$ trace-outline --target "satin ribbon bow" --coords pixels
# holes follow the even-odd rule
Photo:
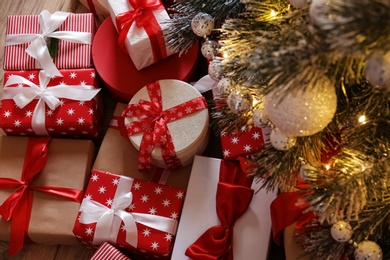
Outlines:
[[[58,11],[52,14],[49,11],[45,10],[40,13],[39,18],[40,34],[12,34],[6,35],[6,46],[28,43],[30,43],[26,51],[29,55],[38,61],[45,72],[49,77],[58,76],[63,76],[56,67],[50,55],[46,42],[46,38],[49,37],[76,43],[87,44],[92,44],[92,34],[88,32],[62,31],[56,31],[71,13]]]
[[[221,163],[221,175],[226,175],[220,177],[220,181],[218,184],[216,196],[216,212],[221,224],[212,227],[207,230],[191,245],[186,250],[185,255],[195,260],[219,260],[224,259],[233,260],[233,228],[236,222],[246,211],[252,199],[254,192],[254,190],[246,186],[249,179],[243,171],[235,172],[239,167],[230,162],[227,163],[223,161]]]
[[[68,86],[59,85],[50,87],[47,86],[50,80],[42,69],[39,74],[39,86],[28,80],[20,76],[14,75],[10,76],[4,86],[3,93],[3,99],[13,99],[19,108],[23,108],[24,107],[35,99],[39,99],[36,105],[31,119],[32,128],[37,136],[47,136],[48,134],[45,125],[45,103],[51,110],[55,110],[61,103],[59,98],[65,98],[73,100],[88,101],[92,99],[101,90],[91,86],[84,85]],[[29,87],[9,87],[16,84],[23,84]]]
[[[80,223],[87,224],[96,223],[93,241],[93,245],[99,245],[105,242],[109,242],[116,243],[118,233],[120,229],[121,221],[123,221],[126,234],[126,242],[135,247],[137,247],[138,239],[138,231],[136,223],[142,224],[151,228],[172,234],[176,234],[177,225],[177,221],[173,219],[161,216],[142,213],[130,212],[124,210],[131,205],[133,197],[132,193],[130,191],[134,179],[121,176],[119,182],[114,198],[113,202],[110,208],[98,202],[88,199],[84,199],[80,208],[81,213],[80,218]]]
[[[116,17],[116,23],[119,34],[118,43],[121,48],[126,52],[125,41],[130,28],[135,21],[137,27],[144,29],[149,37],[152,48],[154,60],[157,61],[167,57],[166,49],[160,47],[165,45],[162,35],[161,28],[154,15],[152,12],[161,9],[165,9],[159,0],[127,0],[133,9],[119,14]]]
[[[0,207],[0,215],[7,221],[11,221],[10,249],[9,253],[11,256],[16,254],[23,246],[25,238],[28,238],[28,228],[31,215],[33,196],[33,191],[38,191],[72,201],[81,202],[83,195],[83,191],[68,188],[44,186],[45,187],[38,187],[31,185],[35,177],[42,171],[46,164],[47,160],[47,145],[51,139],[49,137],[45,138],[29,138],[26,150],[26,153],[20,180],[8,178],[0,178],[0,189],[6,189],[17,188],[3,203]]]
[[[160,146],[161,148],[162,156],[169,170],[180,167],[181,163],[175,152],[172,137],[169,131],[167,124],[173,121],[208,107],[203,97],[199,97],[188,101],[173,107],[166,110],[162,109],[161,91],[159,83],[158,81],[154,83],[146,86],[149,96],[152,101],[140,100],[138,104],[129,104],[122,113],[122,117],[138,118],[138,120],[125,124],[128,135],[132,135],[144,132],[140,145],[140,152],[138,158],[138,167],[139,171],[147,171],[151,170],[151,164],[152,152],[155,146]],[[191,109],[186,108],[191,107]]]

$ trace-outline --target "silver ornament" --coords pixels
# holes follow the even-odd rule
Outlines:
[[[368,57],[365,68],[364,73],[366,78],[372,85],[377,86],[382,89],[390,90],[390,51],[386,53],[373,53]]]
[[[346,242],[350,240],[352,236],[352,228],[349,223],[341,220],[333,224],[330,231],[333,239],[339,242]]]
[[[202,44],[201,51],[202,54],[206,59],[211,60],[218,54],[219,46],[219,45],[216,41],[208,40]]]
[[[275,90],[266,95],[264,105],[266,114],[271,122],[284,133],[288,136],[309,136],[321,131],[331,122],[335,113],[337,105],[337,98],[334,86],[330,82],[328,79],[325,78],[318,80],[316,86],[308,86],[306,90],[300,89],[295,89],[288,92]]]
[[[222,69],[221,65],[218,61],[214,60],[212,60],[209,64],[208,69],[208,73],[210,77],[211,78],[216,81],[218,81],[222,79]]]
[[[296,137],[290,136],[288,136],[281,132],[278,128],[273,128],[270,135],[270,141],[273,147],[278,150],[282,151],[286,151],[292,148],[296,143]]]
[[[268,119],[266,115],[264,107],[259,107],[253,111],[252,118],[254,126],[259,127],[263,127],[268,124]]]
[[[192,30],[197,36],[204,37],[210,35],[212,31],[214,28],[214,18],[210,15],[209,14],[200,12],[194,16],[191,22],[191,26]]]
[[[230,109],[233,113],[238,114],[249,111],[252,105],[252,99],[250,95],[246,94],[239,90],[234,90],[228,95],[227,100],[227,104]]]
[[[309,4],[308,0],[290,0],[290,4],[296,8],[301,8],[305,7]]]
[[[217,95],[218,97],[222,96],[227,95],[229,94],[233,86],[233,85],[232,81],[228,78],[222,78],[213,88],[213,94],[216,98]]]
[[[301,179],[306,182],[315,181],[317,180],[319,171],[317,171],[319,170],[307,162],[300,167],[299,171]]]
[[[355,259],[356,260],[382,260],[383,256],[382,250],[381,250],[380,246],[376,243],[375,242],[366,240],[367,241],[360,242],[355,249],[354,255]]]

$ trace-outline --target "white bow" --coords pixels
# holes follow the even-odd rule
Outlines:
[[[111,208],[109,208],[98,202],[88,199],[83,199],[80,209],[81,214],[79,221],[84,224],[96,223],[93,241],[93,245],[99,245],[107,241],[115,244],[120,227],[121,221],[123,221],[126,234],[126,242],[135,247],[137,247],[138,241],[138,232],[136,224],[137,222],[152,228],[175,235],[177,227],[177,221],[167,217],[142,213],[128,212],[124,210],[131,205],[133,197],[131,192],[129,190],[132,185],[133,179],[125,176],[121,176]]]
[[[13,99],[16,104],[19,108],[23,108],[33,100],[38,98],[38,102],[35,107],[32,117],[32,128],[37,136],[48,136],[45,125],[45,102],[51,110],[55,110],[61,103],[59,98],[64,98],[81,101],[88,101],[95,97],[100,90],[92,86],[84,86],[80,85],[72,86],[63,86],[59,85],[51,87],[47,87],[48,84],[51,78],[46,75],[44,71],[40,71],[39,76],[39,86],[28,80],[20,76],[14,75],[10,76],[4,86],[3,93],[3,99]],[[30,87],[9,87],[16,84],[24,84]]]
[[[52,77],[55,76],[63,76],[56,67],[51,57],[50,56],[48,48],[46,44],[46,37],[50,37],[72,42],[86,44],[91,44],[92,37],[91,33],[85,32],[61,31],[56,31],[71,13],[58,11],[53,14],[46,10],[43,10],[39,16],[40,34],[12,34],[6,35],[6,46],[21,44],[31,42],[26,50],[28,54],[39,62],[41,66],[48,76]]]

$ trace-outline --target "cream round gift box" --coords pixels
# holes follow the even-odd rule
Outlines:
[[[176,155],[183,166],[189,165],[193,162],[194,156],[203,152],[207,145],[209,135],[208,134],[209,116],[207,106],[206,108],[185,116],[181,117],[176,120],[169,122],[167,126],[171,136],[175,150]],[[178,80],[160,80],[159,83],[161,91],[161,96],[162,110],[164,111],[171,108],[196,98],[202,97],[199,91],[191,85],[185,82]],[[161,149],[160,147],[156,145],[152,152],[151,164],[161,168],[168,168],[162,156]],[[136,104],[141,100],[151,101],[146,85],[136,93],[130,101],[129,104]],[[144,132],[128,136],[131,142],[138,151],[139,151]],[[138,119],[135,117],[125,117],[125,123],[126,125]]]

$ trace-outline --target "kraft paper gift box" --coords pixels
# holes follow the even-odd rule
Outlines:
[[[114,246],[107,242],[102,243],[93,255],[90,260],[130,260],[130,258],[128,257],[120,251]]]
[[[188,83],[177,80],[160,80],[147,85],[135,94],[122,114],[129,140],[139,152],[138,157],[138,167],[140,171],[147,171],[153,165],[166,169],[175,169],[192,164],[195,154],[201,154],[206,148],[209,137],[208,133],[209,117],[206,100],[197,89]]]
[[[80,240],[88,246],[98,246],[105,242],[109,242],[126,250],[131,257],[136,256],[145,259],[145,257],[153,257],[169,260],[185,194],[183,189],[119,175],[113,173],[93,170],[85,194],[73,231]]]
[[[118,126],[118,120],[121,121],[121,115],[127,105],[123,103],[117,103],[112,119],[104,137],[92,169],[111,172],[134,178],[142,179],[148,181],[152,181],[172,186],[186,189],[189,181],[192,165],[192,164],[176,170],[166,170],[155,168],[148,172],[140,172],[137,167],[137,162],[138,152],[135,147],[131,144],[129,140],[121,135],[121,131]]]
[[[2,215],[10,213],[4,202],[12,195],[28,196],[25,194],[32,192],[32,209],[21,210],[24,204],[18,204],[10,220],[6,221],[5,217],[0,217],[0,241],[10,241],[10,252],[16,253],[20,248],[16,245],[23,246],[23,229],[21,234],[14,230],[16,226],[25,225],[27,231],[25,241],[51,245],[55,244],[72,245],[81,244],[72,232],[74,221],[79,209],[84,190],[86,186],[95,152],[93,142],[89,140],[71,140],[46,138],[36,138],[0,136],[0,206]],[[43,155],[47,155],[47,161],[42,171],[34,176],[28,187],[23,186],[22,173],[24,164],[26,164],[24,175],[27,182],[31,173],[35,169],[38,163],[44,161]],[[71,197],[75,196],[76,201],[58,197],[53,193],[65,193],[70,188]],[[31,152],[30,148],[33,142],[41,142],[33,146],[38,148],[42,141],[41,151],[37,148],[38,154]],[[11,232],[16,232],[16,237],[11,236]],[[28,218],[30,211],[32,215]]]
[[[126,0],[108,0],[108,6],[113,23],[119,34],[119,45],[126,50],[128,54],[131,58],[136,68],[139,70],[155,63],[175,53],[166,43],[163,31],[167,29],[168,25],[166,23],[170,18],[165,8],[161,3],[160,0],[150,1]],[[143,13],[139,13],[141,9]],[[137,19],[133,19],[138,15]]]
[[[2,105],[0,108],[0,127],[4,130],[7,135],[46,136],[91,139],[98,139],[101,129],[101,108],[99,104],[99,91],[94,69],[74,69],[72,70],[61,70],[64,77],[47,78],[42,70],[20,71],[6,71],[4,76],[5,80],[2,98]]]
[[[32,70],[43,69],[49,76],[62,76],[58,69],[75,69],[88,68],[93,66],[92,55],[92,41],[96,29],[93,13],[75,14],[64,12],[56,12],[52,14],[46,10],[37,15],[10,15],[7,19],[4,60],[3,65],[4,70],[14,71],[17,70]],[[52,53],[50,55],[49,46]],[[55,43],[58,39],[58,45]]]
[[[220,175],[221,163],[220,159],[196,156],[194,161],[190,180],[186,195],[172,256],[172,259],[179,260],[187,260],[191,259],[185,253],[188,247],[196,241],[204,232],[210,228],[221,224],[216,212],[216,194]],[[233,259],[254,259],[258,260],[267,259],[271,235],[271,228],[270,205],[277,193],[261,190],[254,194],[248,208],[245,212],[235,223],[233,230],[232,246],[233,254]],[[258,191],[262,183],[254,180],[250,187],[255,191]],[[227,241],[220,240],[222,244]]]

